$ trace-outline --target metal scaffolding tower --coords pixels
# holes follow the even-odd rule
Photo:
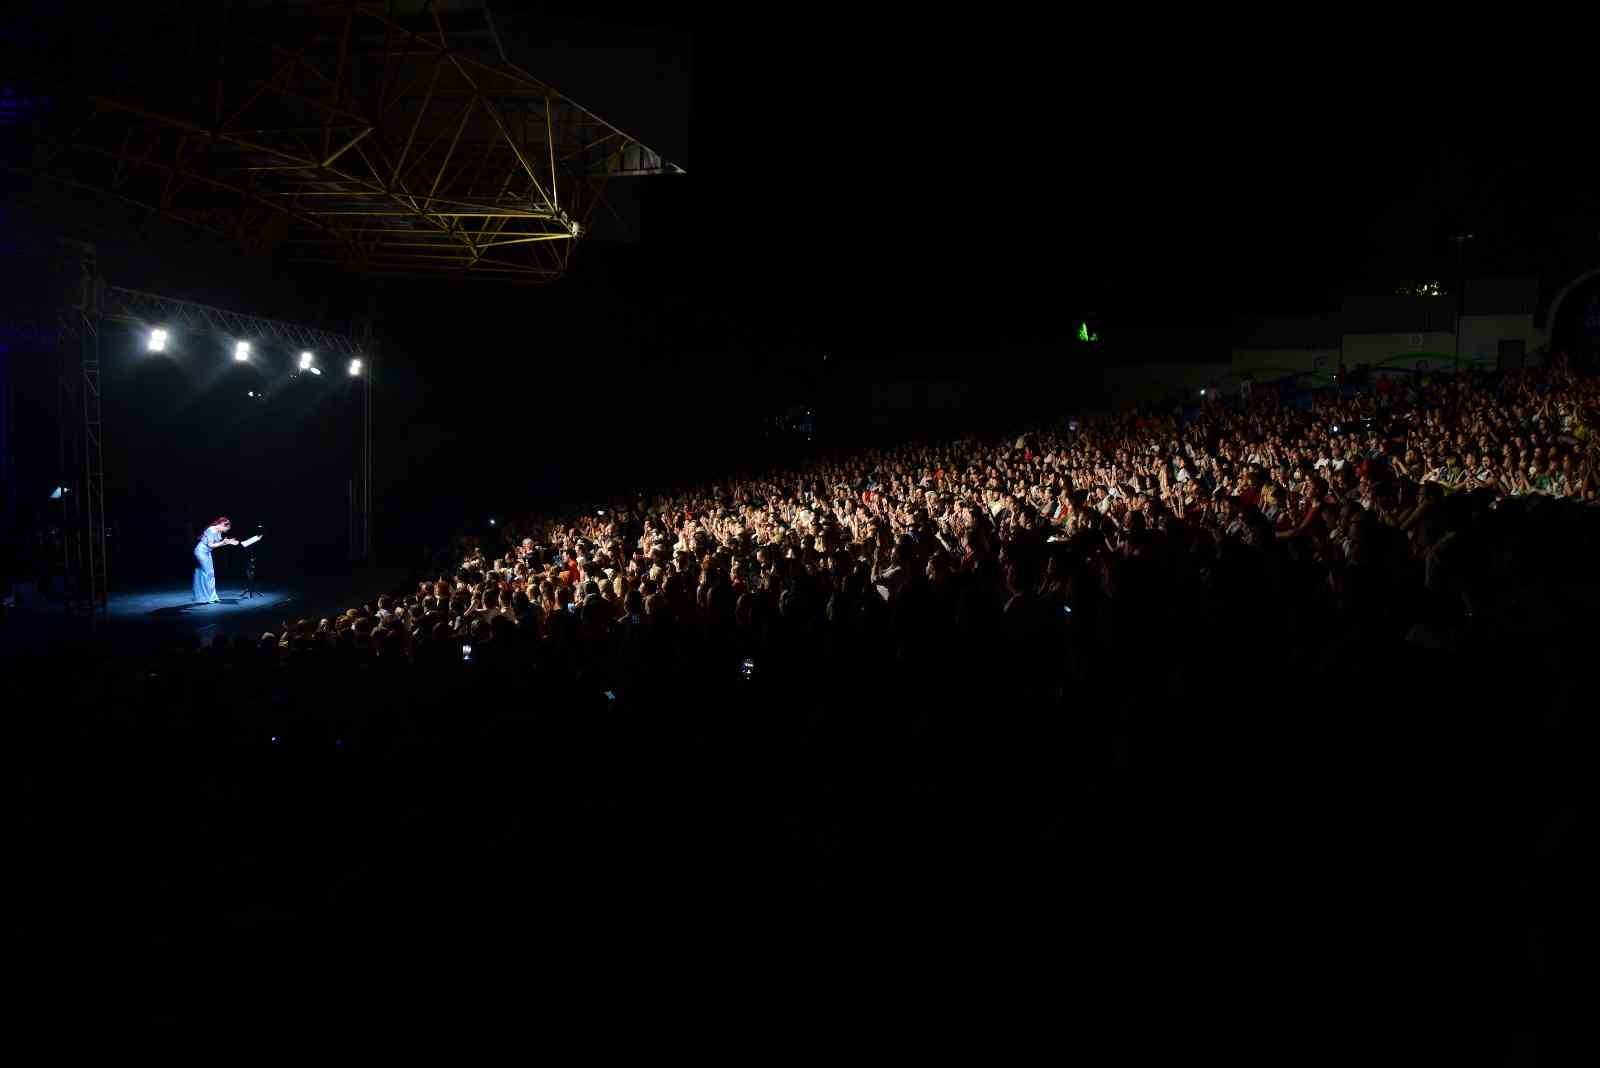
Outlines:
[[[54,493],[61,505],[61,538],[65,600],[70,609],[103,616],[107,609],[107,561],[102,424],[98,290],[94,247],[80,242],[62,240],[57,260],[63,299],[58,318],[59,362],[57,381],[60,459],[58,483]]]

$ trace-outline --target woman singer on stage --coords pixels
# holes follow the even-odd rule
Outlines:
[[[237,546],[239,541],[225,536],[231,528],[231,521],[226,517],[219,517],[202,534],[194,551],[196,563],[193,580],[193,598],[196,603],[218,603],[216,592],[212,554],[213,548],[223,546]]]

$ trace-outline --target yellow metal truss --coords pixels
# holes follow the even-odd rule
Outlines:
[[[683,172],[678,167],[502,57],[491,24],[444,23],[436,7],[408,19],[394,15],[387,4],[346,2],[274,10],[236,29],[215,79],[199,74],[192,92],[159,99],[127,90],[83,96],[79,112],[47,153],[50,176],[81,188],[93,189],[304,262],[341,264],[364,271],[481,276],[537,282],[560,278],[611,178]]]

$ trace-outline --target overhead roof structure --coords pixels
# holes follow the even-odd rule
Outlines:
[[[612,178],[681,173],[682,169],[507,59],[489,10],[483,2],[244,2],[188,31],[189,54],[140,57],[161,72],[147,79],[107,63],[102,83],[61,85],[36,131],[34,171],[68,186],[91,189],[300,262],[342,265],[362,272],[489,277],[539,283],[560,278]]]

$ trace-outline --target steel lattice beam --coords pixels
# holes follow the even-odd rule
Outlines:
[[[214,73],[197,63],[189,93],[124,89],[65,93],[37,170],[66,185],[97,189],[177,220],[313,262],[334,261],[366,271],[449,273],[546,281],[563,275],[610,178],[683,172],[680,168],[504,58],[485,8],[459,4],[446,19],[434,8],[396,16],[393,4],[351,1],[236,11],[221,32]]]

